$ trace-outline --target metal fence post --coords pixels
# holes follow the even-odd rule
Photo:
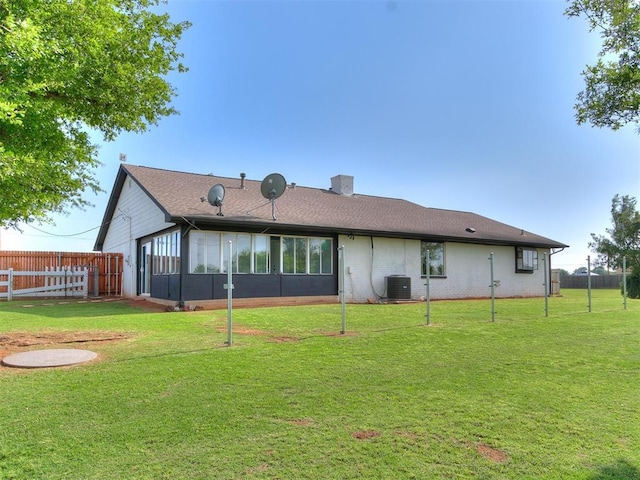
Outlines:
[[[496,321],[495,320],[495,292],[494,269],[494,254],[492,251],[489,258],[490,262],[490,278],[491,282],[490,286],[491,292],[491,310],[492,322]]]
[[[227,283],[224,287],[227,291],[227,332],[228,336],[227,341],[228,346],[232,346],[233,341],[232,338],[232,293],[234,286],[232,282],[232,267],[233,249],[232,242],[230,239],[228,242],[228,252],[227,275]]]
[[[549,285],[547,277],[547,253],[545,252],[543,253],[544,275],[544,283],[543,281],[545,296],[544,294],[545,302],[545,317],[548,317],[549,313],[548,306],[548,298],[550,294],[549,287]]]
[[[338,248],[339,256],[339,290],[341,305],[341,316],[342,320],[341,327],[341,334],[346,334],[346,304],[345,271],[345,248],[343,244]]]
[[[426,257],[426,268],[425,285],[426,289],[425,293],[426,297],[426,325],[430,325],[430,251],[427,249],[425,253]]]
[[[623,300],[624,310],[628,309],[627,308],[627,295],[626,274],[626,256],[624,256],[623,259]]]
[[[590,254],[587,258],[587,279],[588,301],[588,312],[591,312],[592,305],[591,302],[591,267]]]

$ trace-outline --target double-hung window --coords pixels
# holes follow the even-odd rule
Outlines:
[[[538,269],[538,252],[536,249],[523,247],[516,247],[516,273],[532,273]]]

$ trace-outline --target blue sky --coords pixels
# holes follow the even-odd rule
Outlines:
[[[170,0],[166,8],[175,20],[188,20],[194,23],[179,45],[190,72],[169,78],[180,93],[174,104],[182,114],[166,119],[143,135],[126,134],[101,147],[98,177],[105,193],[87,197],[96,207],[56,218],[56,225],[23,226],[23,233],[0,231],[1,249],[58,250],[92,250],[102,216],[119,164],[119,153],[125,153],[130,164],[228,176],[246,172],[249,179],[260,180],[272,171],[282,173],[290,183],[327,189],[334,174],[353,175],[356,193],[403,198],[430,207],[470,211],[567,243],[572,247],[554,257],[554,266],[571,270],[586,264],[590,232],[603,233],[610,224],[611,198],[618,193],[640,197],[640,137],[631,125],[617,132],[575,125],[573,103],[584,82],[579,73],[596,58],[600,43],[599,35],[589,32],[585,20],[564,17],[564,1],[374,1],[304,0],[292,1]]]

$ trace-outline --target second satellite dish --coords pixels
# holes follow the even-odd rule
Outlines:
[[[266,176],[262,182],[261,187],[261,192],[263,196],[271,201],[272,205],[272,219],[276,221],[275,212],[275,199],[279,198],[285,191],[287,186],[285,178],[281,174],[273,173]]]
[[[221,209],[222,207],[223,201],[225,194],[225,187],[221,184],[216,184],[209,190],[208,195],[208,201],[211,205],[219,208],[217,215],[220,216],[224,216]]]

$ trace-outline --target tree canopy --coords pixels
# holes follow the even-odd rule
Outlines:
[[[616,268],[621,268],[623,264],[622,258],[626,257],[627,266],[640,273],[640,213],[636,209],[637,200],[633,197],[615,195],[612,201],[611,213],[612,217],[612,228],[605,229],[608,236],[593,234],[589,247],[595,252],[599,254],[599,263]]]
[[[628,123],[640,124],[640,3],[636,0],[572,0],[565,13],[570,17],[584,16],[588,20],[590,29],[599,31],[602,38],[602,48],[595,63],[586,67],[582,74],[585,81],[585,88],[577,96],[577,102],[575,106],[577,123],[582,124],[588,122],[597,127],[607,127],[616,130]]]
[[[182,34],[189,26],[188,22],[173,23],[167,14],[156,13],[160,0],[3,0],[0,4],[0,193],[0,226],[15,225],[19,222],[49,219],[51,213],[65,211],[68,207],[88,205],[82,192],[100,190],[93,172],[99,164],[96,145],[90,141],[89,129],[100,132],[105,141],[111,141],[122,131],[143,132],[165,116],[177,113],[170,103],[177,93],[166,79],[167,73],[187,71],[180,61],[182,56],[176,49]]]

